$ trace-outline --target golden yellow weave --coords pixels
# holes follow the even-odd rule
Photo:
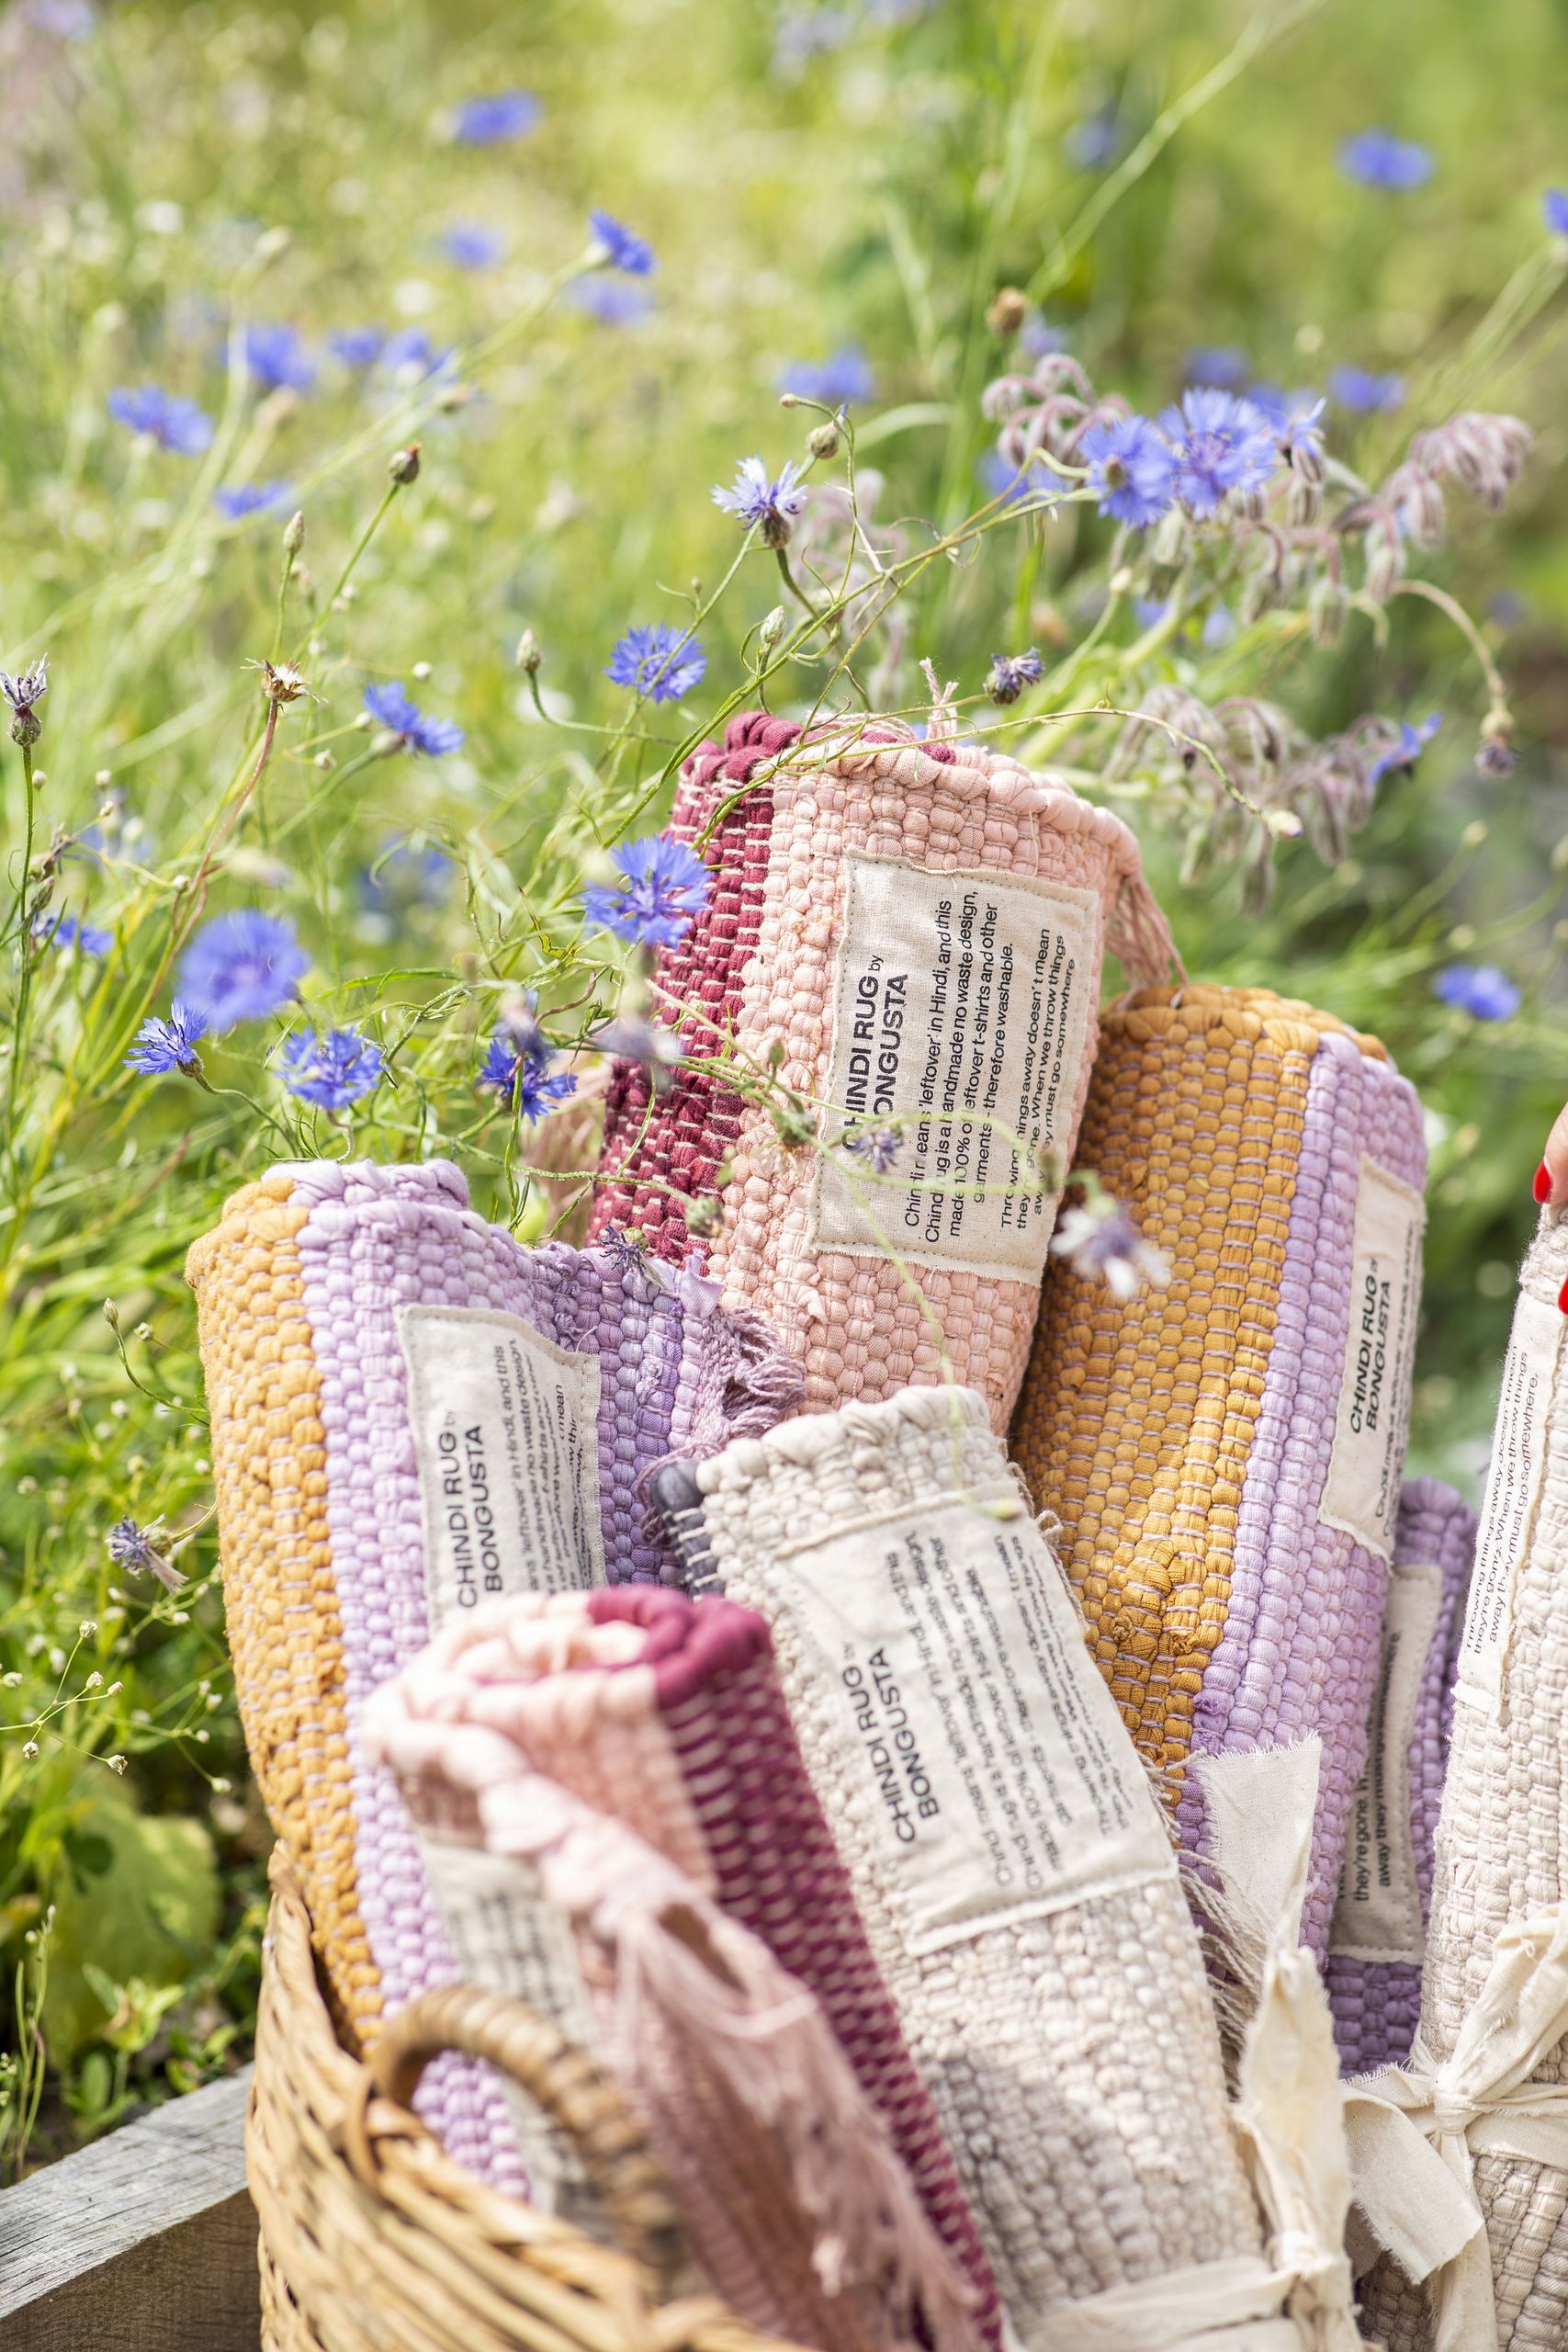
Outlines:
[[[1284,1368],[1327,1458],[1348,1319],[1349,1243],[1359,1152],[1407,1184],[1420,1179],[1419,1109],[1380,1044],[1311,1007],[1262,990],[1190,987],[1140,990],[1107,1008],[1077,1157],[1123,1204],[1171,1267],[1171,1283],[1125,1300],[1053,1259],[1011,1442],[1036,1504],[1062,1521],[1061,1560],[1081,1596],[1091,1649],[1145,1758],[1170,1770],[1179,1803],[1184,1763],[1223,1724],[1224,1746],[1280,1745],[1331,1728],[1309,1693],[1337,1666],[1322,1653],[1341,1639],[1360,1657],[1359,1589],[1338,1631],[1314,1624],[1309,1658],[1291,1656],[1292,1610],[1280,1569],[1235,1582],[1237,1536],[1265,1401],[1283,1375],[1276,1342],[1286,1273],[1338,1312],[1339,1330],[1300,1329],[1320,1310],[1299,1306]],[[1308,1262],[1298,1266],[1302,1218],[1292,1224],[1310,1123],[1314,1166],[1335,1171],[1308,1205]],[[1316,1499],[1298,1468],[1286,1502],[1302,1527],[1302,1574],[1310,1572],[1318,1543]],[[1227,1660],[1218,1696],[1211,1670],[1228,1627],[1234,1650],[1253,1635],[1269,1654]],[[1270,1693],[1253,1717],[1248,1679]],[[1349,1539],[1331,1532],[1324,1540],[1348,1554]]]

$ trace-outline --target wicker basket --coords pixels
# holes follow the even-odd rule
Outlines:
[[[306,1909],[291,1869],[276,1853],[246,2145],[250,2188],[259,2217],[264,2352],[790,2352],[741,2323],[712,2297],[667,2298],[682,2246],[671,2206],[637,2130],[608,2079],[521,2004],[462,1986],[421,1996],[383,2029],[368,2065],[347,2055],[335,2037],[318,1980]],[[575,2140],[626,2250],[615,2251],[488,2188],[448,2157],[406,2106],[426,2060],[453,2047],[499,2064]]]

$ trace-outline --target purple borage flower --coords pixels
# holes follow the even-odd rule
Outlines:
[[[80,920],[62,910],[52,914],[47,911],[36,918],[32,927],[32,939],[39,947],[50,945],[62,950],[75,949],[84,955],[100,956],[107,953],[114,944],[112,932]]]
[[[128,1066],[140,1073],[156,1076],[178,1070],[190,1074],[199,1071],[200,1064],[196,1046],[210,1026],[206,1013],[175,999],[168,1021],[151,1016],[142,1024],[132,1049],[124,1057]]]
[[[1087,467],[1088,485],[1098,501],[1099,512],[1132,527],[1145,527],[1159,520],[1176,500],[1177,465],[1171,451],[1153,424],[1144,416],[1134,415],[1090,427],[1079,442],[1077,453]]]
[[[1461,963],[1446,967],[1433,981],[1433,992],[1442,1002],[1482,1022],[1497,1022],[1508,1020],[1518,1011],[1522,1000],[1520,989],[1497,967],[1489,965],[1477,966]]]
[[[537,127],[543,112],[540,101],[533,93],[523,89],[513,90],[472,97],[458,105],[454,121],[453,137],[459,143],[478,147],[496,145],[525,136]]]
[[[354,1028],[333,1028],[319,1035],[313,1028],[295,1035],[284,1046],[285,1085],[290,1093],[332,1114],[340,1113],[375,1090],[384,1075],[384,1057],[380,1047]]]
[[[470,221],[458,221],[449,224],[437,240],[439,249],[446,258],[463,268],[473,271],[482,271],[497,266],[506,257],[507,239],[501,231],[488,224]]]
[[[1541,200],[1542,216],[1547,230],[1555,236],[1568,237],[1568,190],[1554,188],[1544,192]]]
[[[1404,402],[1405,384],[1397,373],[1379,374],[1352,365],[1333,368],[1328,379],[1328,394],[1337,405],[1359,413],[1382,413],[1396,410]]]
[[[315,381],[316,370],[297,328],[288,323],[253,323],[244,328],[241,342],[241,356],[244,371],[252,382],[268,390],[285,388],[302,392],[309,390]]]
[[[1370,129],[1342,141],[1337,154],[1343,175],[1362,186],[1405,193],[1423,185],[1433,176],[1434,160],[1430,151],[1417,142],[1401,140],[1383,129]]]
[[[875,376],[861,345],[851,344],[840,346],[823,361],[795,363],[785,368],[777,379],[779,390],[835,408],[872,401],[875,392]]]
[[[736,518],[746,528],[759,528],[763,544],[776,549],[786,546],[809,494],[799,480],[800,468],[795,461],[785,461],[777,478],[771,478],[759,454],[740,461],[733,486],[728,489],[716,484],[711,493],[715,503]]]
[[[454,722],[424,715],[404,692],[400,681],[392,681],[384,685],[370,685],[364,690],[364,708],[397,738],[399,747],[435,758],[459,751],[466,739],[464,730]]]
[[[213,503],[227,519],[237,521],[254,514],[274,508],[290,500],[292,495],[292,485],[285,480],[273,480],[264,483],[227,486],[214,492]]]
[[[703,647],[687,632],[667,623],[629,628],[616,645],[604,673],[616,684],[629,688],[657,704],[680,699],[705,675],[706,657]]]
[[[1191,514],[1200,518],[1215,513],[1229,493],[1261,489],[1275,469],[1280,453],[1268,418],[1249,401],[1215,387],[1193,387],[1185,393],[1179,405],[1163,412],[1160,422],[1175,459],[1175,492]]]
[[[605,930],[633,945],[675,944],[705,905],[712,888],[712,873],[692,848],[665,834],[655,834],[618,846],[611,857],[621,877],[621,885],[591,885],[582,894],[587,927]]]
[[[603,209],[595,209],[590,212],[590,224],[595,246],[603,263],[631,277],[648,277],[655,271],[658,263],[651,246],[643,239]]]
[[[1419,724],[1401,723],[1397,740],[1375,756],[1369,772],[1369,783],[1375,786],[1388,774],[1410,771],[1427,743],[1435,736],[1442,723],[1441,715],[1434,712]]]
[[[179,976],[182,1002],[200,1013],[215,1035],[223,1035],[241,1023],[265,1019],[295,1000],[300,977],[310,968],[310,956],[298,942],[292,920],[243,908],[213,919],[196,934],[181,961]]]
[[[107,407],[115,420],[174,453],[185,456],[198,456],[210,446],[215,429],[211,418],[194,401],[151,383],[133,388],[117,388],[108,393]]]

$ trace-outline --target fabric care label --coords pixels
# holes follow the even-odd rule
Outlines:
[[[545,1894],[535,1865],[525,1859],[501,1855],[420,1831],[419,1851],[463,1982],[521,2000],[556,2027],[564,2038],[592,2053],[597,2052],[596,2030],[569,1918]],[[605,2219],[577,2150],[525,2093],[501,2075],[528,2178],[530,2204],[605,2237]]]
[[[1353,1232],[1349,1321],[1332,1455],[1318,1515],[1323,1523],[1345,1532],[1385,1562],[1392,1558],[1409,1420],[1412,1377],[1421,1291],[1421,1248],[1426,1215],[1421,1194],[1362,1155]]]
[[[1062,1576],[1030,1521],[1001,1523],[958,1499],[784,1554],[806,1678],[833,1743],[833,1777],[820,1788],[829,1815],[846,1798],[868,1824],[880,1871],[913,1956],[948,1948],[1001,1924],[1057,1910],[1175,1871],[1168,1836],[1114,1702],[1084,1643],[1082,1624]]]
[[[833,983],[833,1037],[826,1093],[849,1132],[886,1128],[897,1138],[897,1156],[886,1178],[820,1159],[814,1191],[812,1243],[819,1249],[879,1253],[887,1246],[914,1264],[1034,1281],[1043,1271],[1059,1196],[1043,1184],[1036,1154],[1050,1147],[1065,1153],[1097,1000],[1099,900],[1091,890],[964,872],[932,873],[900,861],[847,854],[845,896]]]
[[[1548,1419],[1560,1350],[1568,1321],[1558,1306],[1521,1293],[1517,1305],[1504,1372],[1459,1661],[1456,1699],[1500,1713],[1515,1576],[1529,1545],[1546,1467]]]
[[[433,1632],[452,1615],[498,1593],[581,1589],[605,1582],[596,1442],[601,1373],[596,1357],[558,1348],[519,1317],[497,1310],[406,1306],[396,1318],[408,1370],[412,1432],[424,1517],[429,1607]]]
[[[1442,1591],[1441,1570],[1435,1565],[1400,1565],[1391,1572],[1385,1610],[1380,1672],[1371,1713],[1367,1766],[1354,1792],[1339,1891],[1330,1929],[1330,1952],[1359,1960],[1423,1964],[1425,1925],[1416,1870],[1409,1760],[1417,1702],[1438,1619]]]

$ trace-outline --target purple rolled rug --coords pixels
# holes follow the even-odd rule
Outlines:
[[[414,1657],[439,1626],[494,1593],[674,1578],[674,1563],[644,1516],[639,1491],[649,1470],[670,1453],[712,1453],[737,1434],[761,1432],[799,1401],[802,1375],[758,1317],[720,1309],[714,1286],[613,1242],[583,1252],[555,1242],[533,1250],[471,1211],[460,1172],[441,1161],[405,1168],[326,1162],[288,1164],[238,1193],[189,1257],[209,1403],[229,1637],[250,1756],[268,1813],[300,1876],[339,2025],[353,2047],[374,2036],[378,2018],[455,1972],[397,1787],[367,1761],[359,1724],[369,1693]],[[455,2156],[520,2187],[513,2136],[494,2083],[466,2061],[445,2058],[427,2073],[419,2105]]]
[[[1435,1840],[1450,1739],[1460,1638],[1475,1544],[1476,1514],[1461,1497],[1438,1480],[1421,1477],[1403,1487],[1385,1614],[1382,1664],[1371,1718],[1368,1764],[1352,1799],[1350,1826],[1325,1971],[1343,2071],[1348,2075],[1407,2059],[1420,2014],[1422,1963],[1433,1877]]]

